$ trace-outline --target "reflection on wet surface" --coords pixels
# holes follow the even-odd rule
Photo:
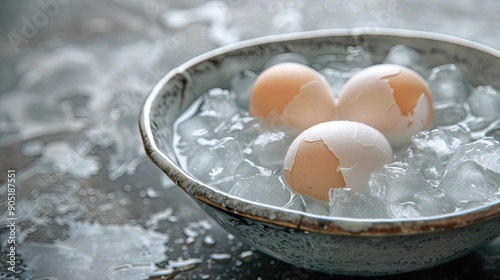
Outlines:
[[[169,70],[198,54],[233,42],[264,35],[315,29],[362,26],[408,28],[446,33],[500,48],[500,40],[493,35],[500,27],[496,13],[500,7],[497,1],[482,1],[480,7],[473,1],[461,1],[439,5],[425,1],[317,1],[314,5],[306,1],[252,1],[238,0],[216,1],[83,1],[54,0],[20,4],[8,1],[2,9],[8,16],[1,18],[0,69],[0,193],[3,204],[8,193],[7,170],[15,170],[16,202],[14,216],[3,205],[0,212],[2,250],[0,272],[1,279],[296,279],[326,279],[330,276],[290,266],[256,251],[222,229],[166,178],[145,156],[137,128],[137,119],[140,107],[150,88]],[[498,239],[470,255],[434,269],[399,276],[406,279],[492,279],[500,273],[500,244]],[[15,217],[15,273],[9,270],[9,218]]]

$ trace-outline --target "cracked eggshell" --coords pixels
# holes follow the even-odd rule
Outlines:
[[[331,188],[348,187],[359,193],[369,194],[369,187],[368,183],[371,173],[392,160],[393,154],[391,146],[385,137],[378,130],[362,123],[347,121],[331,121],[316,125],[302,132],[293,142],[289,148],[285,157],[283,169],[283,175],[287,184],[297,193],[304,194],[323,201],[328,201],[328,193]]]
[[[348,80],[340,93],[338,104],[338,111],[339,119],[343,119],[365,123],[377,129],[385,135],[394,148],[398,148],[410,142],[411,136],[428,127],[432,119],[433,111],[433,104],[431,92],[426,82],[418,73],[404,66],[389,64],[382,64],[365,68]]]
[[[267,125],[272,125],[276,123],[284,123],[293,127],[303,130],[321,122],[330,121],[334,119],[336,112],[336,105],[334,95],[326,79],[319,73],[310,67],[296,63],[281,63],[264,70],[257,78],[252,89],[250,99],[250,111],[251,115],[262,118]]]

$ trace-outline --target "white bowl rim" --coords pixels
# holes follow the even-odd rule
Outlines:
[[[145,150],[149,158],[172,179],[171,175],[180,176],[175,180],[177,185],[191,196],[223,211],[233,214],[298,230],[344,235],[363,235],[370,236],[415,234],[463,227],[467,225],[500,217],[500,201],[493,202],[479,207],[462,211],[435,216],[412,218],[361,219],[318,215],[264,204],[247,200],[228,194],[200,181],[188,173],[159,149],[153,136],[150,119],[153,102],[157,98],[168,81],[178,74],[181,74],[191,67],[202,62],[230,51],[270,43],[321,37],[344,36],[394,36],[441,41],[478,50],[500,58],[500,51],[481,44],[453,36],[424,31],[384,28],[353,28],[351,29],[328,29],[273,35],[246,40],[221,47],[197,56],[170,70],[152,89],[143,104],[139,118],[139,126]],[[204,197],[192,195],[179,181],[185,181],[208,189],[218,196],[222,196],[223,200],[237,202],[238,205],[245,205],[262,211],[254,211],[250,212],[228,207]],[[295,218],[283,220],[275,218],[284,215],[291,215]],[[266,211],[267,216],[260,216],[254,213]]]

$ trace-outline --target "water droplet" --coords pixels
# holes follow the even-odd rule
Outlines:
[[[86,197],[88,193],[87,192],[85,189],[81,189],[78,193],[80,196],[85,197]]]
[[[132,186],[127,184],[127,185],[124,186],[124,191],[126,192],[130,192],[132,188]]]
[[[151,227],[155,228],[158,227],[159,222],[170,218],[173,213],[173,209],[171,208],[170,208],[165,209],[165,210],[151,215],[147,221],[145,222],[145,226],[147,227]]]
[[[174,244],[178,245],[183,244],[185,243],[185,239],[183,238],[178,238],[174,239]]]
[[[228,263],[231,259],[233,257],[229,254],[225,253],[213,253],[215,254],[211,254],[209,257],[217,263],[222,264]]]
[[[34,188],[31,192],[32,199],[33,198],[39,197],[37,196],[41,193],[40,192],[37,188],[35,190]]]
[[[214,246],[216,242],[214,238],[210,235],[208,235],[204,237],[203,241],[203,245],[207,246],[208,247],[212,247]]]
[[[147,196],[151,198],[154,198],[159,196],[158,194],[153,188],[149,187],[146,190]]]
[[[253,258],[253,253],[255,253],[251,250],[247,251],[245,251],[241,253],[238,257],[241,261],[246,262],[248,262],[252,260]]]
[[[173,278],[175,274],[175,270],[172,268],[169,267],[153,272],[149,274],[149,278],[150,280],[163,279],[172,279],[172,276]]]
[[[200,222],[199,220],[199,224],[203,229],[207,230],[211,230],[213,227],[211,223],[207,220],[201,220]]]
[[[104,208],[99,208],[99,211],[100,215],[104,216],[107,215],[108,211],[108,209]]]
[[[196,258],[191,258],[187,259],[179,259],[175,261],[169,261],[169,266],[175,269],[177,269],[181,271],[185,271],[193,269],[201,263],[202,263],[202,259]]]
[[[186,228],[184,228],[183,232],[186,236],[191,237],[197,237],[199,234],[199,232],[192,228],[188,227]]]
[[[179,218],[175,216],[171,216],[166,219],[170,222],[174,222],[174,223],[179,221]]]
[[[196,239],[193,237],[188,237],[187,239],[186,237],[185,243],[186,245],[190,245],[195,242]]]
[[[92,210],[87,213],[89,217],[90,216],[92,218],[93,218],[97,216],[97,212],[94,210]]]

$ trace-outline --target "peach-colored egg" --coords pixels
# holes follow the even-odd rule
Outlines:
[[[393,154],[391,146],[385,137],[377,130],[363,123],[347,121],[331,121],[318,124],[304,131],[293,141],[286,154],[283,167],[283,175],[287,184],[296,192],[324,201],[328,201],[328,193],[331,188],[347,187],[357,192],[369,194],[369,187],[368,183],[371,173],[392,160]]]
[[[264,122],[269,125],[277,123],[283,123],[302,130],[322,122],[333,120],[336,112],[336,106],[333,92],[325,78],[320,73],[309,67],[301,64],[288,62],[278,64],[270,67],[263,71],[257,78],[252,89],[250,99],[250,113],[254,116],[263,118]]]
[[[419,131],[427,128],[432,120],[433,110],[433,104],[431,92],[426,82],[418,73],[404,66],[389,64],[380,64],[363,69],[347,81],[340,93],[338,104],[338,117],[342,119],[360,122],[370,125],[382,132],[388,139],[395,149],[409,143],[411,136]]]

